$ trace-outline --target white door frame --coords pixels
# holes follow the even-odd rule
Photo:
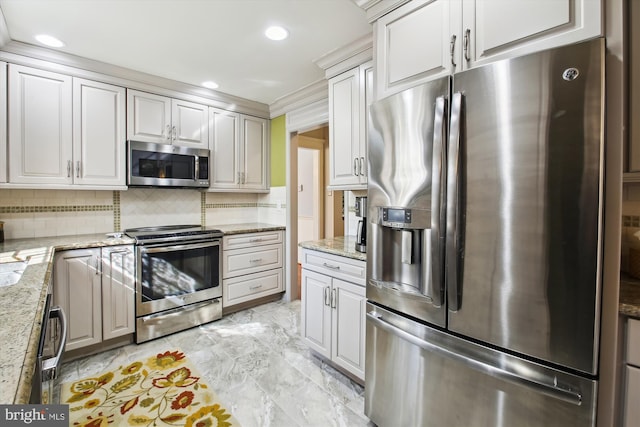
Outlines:
[[[284,299],[290,301],[300,298],[297,287],[292,285],[297,282],[297,255],[298,235],[297,230],[298,212],[297,181],[298,155],[298,144],[291,139],[292,134],[301,133],[327,125],[329,116],[328,97],[293,111],[286,113],[286,202],[287,206],[286,221],[285,266],[286,290]]]

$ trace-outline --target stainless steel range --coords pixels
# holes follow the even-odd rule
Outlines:
[[[222,318],[221,256],[222,231],[194,225],[170,225],[172,226],[144,227],[124,230],[126,234],[135,239],[136,269],[136,344]]]

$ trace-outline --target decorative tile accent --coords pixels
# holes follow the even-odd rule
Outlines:
[[[121,231],[121,223],[120,200],[120,192],[118,191],[113,191],[113,195],[114,217],[114,231]]]
[[[114,209],[113,205],[72,205],[68,206],[10,206],[8,207],[4,206],[0,207],[0,214],[20,214],[35,213],[58,212],[86,212],[107,211],[111,211]]]

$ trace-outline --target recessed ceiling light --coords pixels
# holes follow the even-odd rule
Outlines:
[[[202,83],[202,87],[203,86],[210,89],[216,89],[220,86],[218,84],[212,81],[206,81]]]
[[[60,40],[52,36],[44,34],[40,35],[35,36],[36,40],[45,45],[51,47],[61,47],[65,46],[65,43],[64,43]]]
[[[280,26],[271,26],[265,30],[265,33],[266,37],[272,40],[278,41],[286,39],[288,37],[289,33],[286,29]]]

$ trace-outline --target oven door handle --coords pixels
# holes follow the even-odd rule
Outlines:
[[[150,254],[153,253],[162,253],[193,249],[220,246],[220,241],[210,241],[212,242],[207,242],[191,244],[186,244],[176,245],[172,244],[155,247],[142,247],[143,251]]]
[[[57,373],[61,360],[64,349],[66,345],[67,337],[67,319],[63,309],[57,305],[56,307],[52,308],[49,315],[49,319],[54,318],[60,319],[61,327],[61,337],[58,349],[55,357],[49,358],[42,361],[42,377],[43,381],[57,379]]]

